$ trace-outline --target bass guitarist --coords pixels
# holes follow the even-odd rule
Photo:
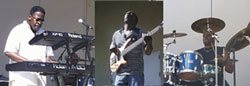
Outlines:
[[[140,86],[144,85],[144,65],[143,54],[145,51],[145,54],[150,55],[153,49],[152,44],[152,37],[144,34],[146,32],[141,29],[137,28],[136,25],[138,21],[138,19],[135,13],[131,11],[127,11],[125,14],[124,19],[124,27],[118,30],[114,33],[112,38],[112,42],[110,46],[110,50],[112,53],[110,57],[110,64],[111,70],[112,72],[116,72],[116,75],[114,85],[117,86]],[[136,41],[143,37],[144,42],[142,42],[135,46],[129,46],[132,44]],[[129,50],[125,50],[128,46],[133,48]],[[123,53],[127,52],[126,53],[126,54]]]

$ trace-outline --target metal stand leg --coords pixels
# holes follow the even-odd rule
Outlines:
[[[235,65],[236,61],[235,56],[235,52],[233,52],[233,60],[234,72],[233,74],[234,86],[236,86],[236,63]]]

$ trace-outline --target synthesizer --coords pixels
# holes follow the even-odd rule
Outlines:
[[[92,45],[95,38],[94,36],[90,36],[74,33],[63,32],[49,31],[44,31],[44,32],[38,35],[37,35],[29,41],[29,44],[34,45],[41,45],[52,46],[53,50],[55,50],[64,45],[68,43],[70,47],[77,48],[81,48],[87,45]],[[78,46],[83,46],[81,47]],[[74,49],[76,50],[78,49]]]
[[[64,63],[54,63],[38,62],[19,62],[17,63],[7,64],[6,66],[6,70],[9,71],[25,71],[36,72],[53,73],[65,73],[67,72],[72,74],[76,73],[74,74],[79,74],[90,73],[94,70],[94,66],[88,65],[79,64],[75,65],[69,64],[68,65]]]

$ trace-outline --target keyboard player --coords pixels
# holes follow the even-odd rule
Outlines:
[[[30,45],[29,42],[36,35],[41,33],[45,30],[41,29],[41,28],[43,24],[45,15],[45,9],[39,6],[33,6],[30,11],[29,16],[28,14],[27,20],[25,20],[20,24],[14,27],[9,34],[5,47],[4,54],[10,58],[10,63],[22,62],[26,61],[41,62],[50,62],[51,56],[54,56],[52,48],[48,46],[36,45]],[[10,71],[9,74],[9,86],[46,86],[46,77],[42,76],[35,72],[19,71]]]

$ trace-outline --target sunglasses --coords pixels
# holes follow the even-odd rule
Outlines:
[[[44,22],[44,19],[38,18],[36,18],[32,16],[34,19],[35,20],[38,22],[41,21],[39,22]]]

